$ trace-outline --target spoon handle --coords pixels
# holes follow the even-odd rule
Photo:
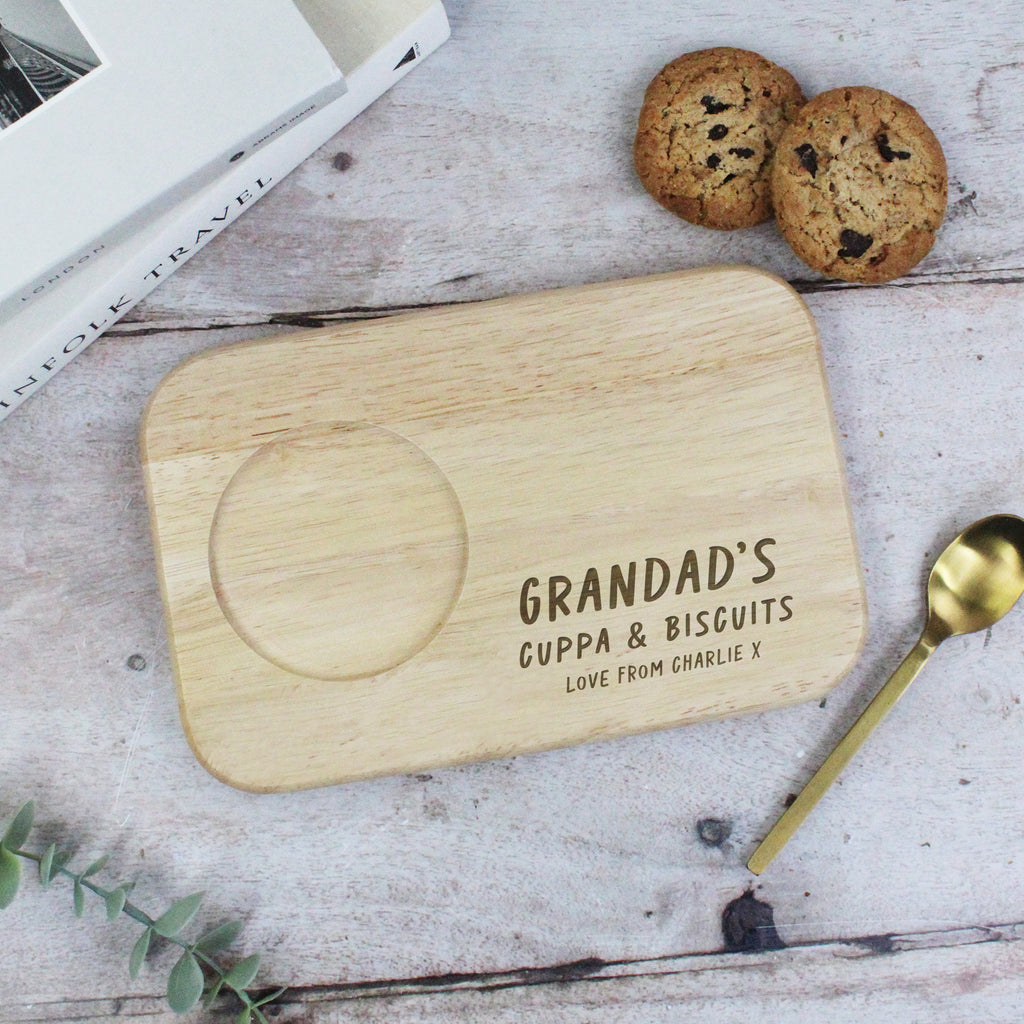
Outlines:
[[[881,722],[905,691],[936,647],[922,636],[890,678],[881,688],[853,725],[814,774],[794,801],[789,805],[749,859],[747,868],[755,874],[760,874],[780,851],[851,759],[872,730]]]

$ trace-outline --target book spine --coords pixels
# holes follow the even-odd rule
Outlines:
[[[115,324],[156,287],[253,205],[259,198],[424,59],[449,37],[449,25],[440,1],[347,77],[347,92],[266,146],[201,194],[185,202],[167,224],[105,278],[88,300],[64,315],[25,347],[18,358],[0,367],[0,420],[4,419],[60,370]]]

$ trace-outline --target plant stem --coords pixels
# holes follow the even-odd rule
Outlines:
[[[214,959],[177,936],[160,936],[167,941],[190,953],[214,972],[222,984],[228,973]],[[108,890],[65,867],[59,867],[50,878],[59,874],[71,879],[106,902],[115,890]],[[156,920],[126,899],[120,912],[147,928],[152,928]],[[261,1024],[266,1024],[266,1018],[246,991],[229,986],[236,994],[248,1011],[254,1015]],[[43,859],[41,855],[22,849],[16,849],[9,851],[17,856],[40,865]]]

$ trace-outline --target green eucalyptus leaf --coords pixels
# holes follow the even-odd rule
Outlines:
[[[111,855],[105,854],[92,862],[81,875],[82,878],[87,878],[96,874],[104,868],[109,861]]]
[[[167,997],[171,1009],[178,1013],[186,1013],[196,1006],[202,996],[204,984],[204,976],[198,960],[191,952],[186,951],[177,962],[171,972],[168,980]]]
[[[113,921],[118,917],[124,908],[127,898],[127,893],[123,887],[118,887],[111,891],[107,896],[105,900],[107,916],[109,920]]]
[[[75,916],[81,918],[85,910],[85,899],[83,887],[79,878],[76,878],[74,882],[73,897],[73,906]]]
[[[151,928],[147,927],[135,943],[131,952],[129,960],[129,974],[132,979],[136,978],[148,954],[153,933]]]
[[[237,991],[245,990],[253,981],[259,969],[261,957],[258,953],[250,956],[237,963],[224,977],[224,983]]]
[[[45,887],[49,885],[53,877],[53,864],[56,851],[56,845],[51,843],[43,854],[39,864],[39,874],[41,884]]]
[[[74,856],[73,852],[69,850],[57,850],[53,857],[53,863],[51,873],[51,879],[54,877],[68,865]]]
[[[252,1003],[253,1008],[257,1008],[263,1006],[276,1000],[282,996],[287,990],[287,988],[281,988]]]
[[[162,915],[153,923],[153,930],[159,935],[166,938],[171,938],[178,935],[193,919],[197,913],[204,895],[203,893],[195,893],[176,902]]]
[[[17,894],[20,883],[21,873],[21,860],[5,846],[0,845],[0,909],[5,909],[10,906]]]
[[[28,801],[21,808],[8,827],[0,843],[4,847],[10,850],[19,850],[27,839],[33,824],[34,816],[34,805],[33,801]]]
[[[218,977],[211,986],[204,999],[204,1008],[210,1008],[219,994],[223,985],[223,977]]]
[[[213,954],[232,944],[241,932],[244,924],[240,921],[232,921],[217,926],[199,938],[194,947],[198,951],[207,954]]]

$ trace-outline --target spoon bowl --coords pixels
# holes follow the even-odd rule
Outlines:
[[[948,638],[989,628],[1007,614],[1024,592],[1024,519],[1008,514],[996,514],[973,523],[946,547],[932,568],[927,585],[928,615],[920,639],[840,742],[782,815],[748,861],[748,869],[759,875],[784,846],[868,736],[900,698],[937,646]]]
[[[936,644],[944,639],[989,628],[1011,609],[1024,591],[1024,521],[1015,515],[1001,514],[982,519],[971,525],[947,547],[937,560],[929,577],[927,592],[929,612],[925,633],[934,635]]]

